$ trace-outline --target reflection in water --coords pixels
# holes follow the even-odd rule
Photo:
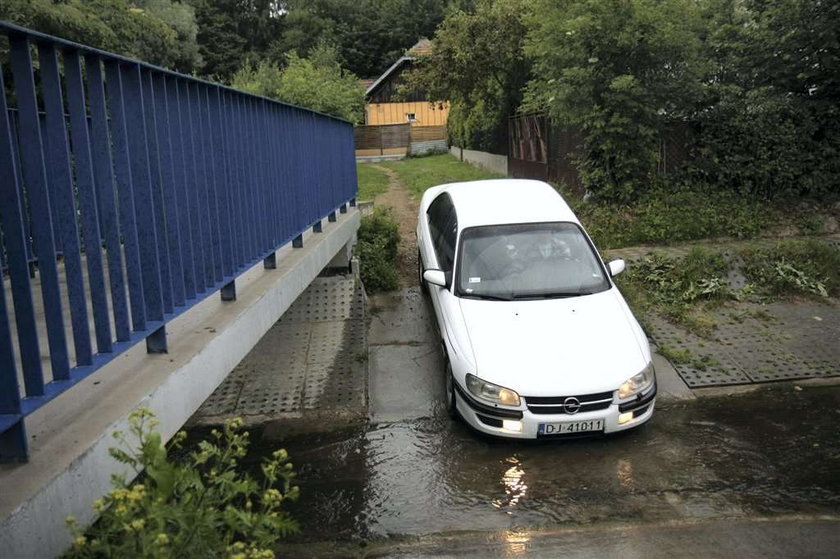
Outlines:
[[[504,507],[515,507],[526,494],[528,487],[524,482],[524,477],[525,473],[516,457],[509,457],[505,461],[512,466],[506,470],[502,477],[501,483],[504,487],[506,495],[505,499],[495,498],[492,503],[494,507],[500,509]],[[512,511],[507,511],[509,515]]]
[[[617,477],[622,487],[631,491],[632,492],[635,488],[635,483],[633,478],[632,465],[630,461],[626,459],[619,459],[617,462]]]
[[[506,532],[504,535],[504,539],[506,555],[510,556],[513,555],[524,555],[528,550],[528,544],[531,538],[528,534],[515,532]]]

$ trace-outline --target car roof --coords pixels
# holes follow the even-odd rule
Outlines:
[[[440,186],[439,191],[449,193],[456,210],[459,228],[496,224],[548,222],[565,221],[575,223],[579,225],[579,221],[563,198],[553,187],[542,181],[519,179],[495,179],[446,184]]]

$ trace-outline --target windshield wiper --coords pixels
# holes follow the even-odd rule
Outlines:
[[[516,297],[512,296],[506,296],[483,294],[463,294],[462,297],[466,298],[470,298],[487,300],[510,301]]]
[[[538,299],[543,299],[566,298],[577,297],[587,293],[583,292],[553,292],[553,293],[522,295],[514,295],[513,299],[519,300]]]

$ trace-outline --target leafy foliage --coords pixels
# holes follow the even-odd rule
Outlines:
[[[629,264],[627,273],[617,278],[617,282],[640,321],[644,324],[651,313],[656,313],[702,336],[709,337],[717,326],[706,311],[730,301],[768,302],[791,296],[808,296],[823,299],[840,295],[840,250],[815,240],[783,242],[771,249],[745,248],[729,256],[696,248],[684,257],[674,258],[653,253]],[[734,271],[739,271],[747,278],[747,283],[736,289],[731,287],[727,278]]]
[[[558,125],[580,130],[584,136],[583,152],[578,167],[586,187],[599,197],[626,202],[653,183],[658,161],[659,132],[664,129],[665,121],[682,117],[695,98],[698,85],[698,14],[693,0],[542,0],[536,2],[527,19],[530,31],[525,49],[534,60],[534,76],[527,86],[526,107],[546,111]]]
[[[741,256],[743,260],[742,270],[747,279],[758,287],[760,291],[768,296],[775,297],[789,295],[810,295],[822,298],[840,295],[840,250],[815,240],[803,243],[784,242],[771,249],[745,251]]]
[[[614,204],[570,199],[577,214],[598,246],[604,249],[649,244],[671,244],[690,240],[719,237],[752,238],[767,230],[771,225],[784,220],[786,216],[772,204],[730,192],[718,190],[704,190],[688,187],[660,187],[640,194],[636,200],[625,204]]]
[[[251,60],[271,59],[277,62],[282,61],[282,53],[275,53],[276,38],[285,30],[284,17],[281,8],[282,3],[277,0],[183,0],[194,8],[199,28],[198,41],[203,63],[198,70],[203,75],[227,82],[242,65]]]
[[[397,263],[398,246],[400,241],[398,226],[386,208],[376,207],[374,213],[363,218],[358,233],[356,252],[361,261],[361,278],[368,293],[395,290],[398,286]]]
[[[529,75],[529,65],[522,48],[526,30],[522,17],[528,2],[521,0],[478,0],[472,11],[452,10],[435,33],[433,53],[417,61],[417,67],[408,79],[408,88],[425,90],[430,101],[451,103],[448,125],[450,137],[456,145],[498,152],[506,149],[507,119],[516,110],[522,99],[522,90]]]
[[[197,26],[193,9],[188,5],[171,0],[66,0],[59,2],[48,0],[4,0],[0,5],[0,19],[56,36],[184,72],[191,72],[201,64],[197,41]]]
[[[157,423],[149,409],[141,408],[131,413],[129,437],[120,431],[113,435],[121,446],[110,449],[111,456],[145,478],[131,486],[124,476],[113,476],[113,491],[93,504],[100,519],[85,531],[69,517],[68,524],[75,537],[73,546],[65,557],[170,557],[201,558],[225,555],[231,557],[272,558],[274,544],[282,537],[297,531],[297,523],[281,509],[284,502],[298,498],[299,488],[292,484],[294,474],[285,449],[276,451],[262,463],[262,482],[240,472],[239,461],[247,454],[248,432],[240,432],[242,419],[227,420],[222,431],[213,430],[212,439],[200,442],[185,464],[176,463],[168,456],[160,434],[153,430]],[[181,431],[172,442],[177,449],[187,435]]]
[[[263,61],[255,66],[244,66],[233,76],[232,83],[234,87],[340,117],[353,122],[361,120],[364,108],[364,91],[357,77],[341,69],[336,57],[335,49],[326,45],[322,45],[311,52],[310,58],[302,58],[293,53],[288,56],[285,68],[281,68],[268,61]]]
[[[381,74],[421,37],[430,37],[442,19],[448,0],[290,0],[286,2],[285,31],[277,40],[274,48],[279,52],[296,52],[302,56],[307,56],[322,43],[326,42],[336,47],[341,65],[353,73],[365,77],[375,77]]]

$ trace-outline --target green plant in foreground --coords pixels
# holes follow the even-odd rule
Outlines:
[[[100,519],[85,530],[68,517],[68,525],[75,538],[72,548],[66,552],[65,557],[180,557],[274,558],[273,547],[280,538],[297,531],[297,522],[280,508],[285,500],[296,500],[300,489],[292,484],[294,475],[286,450],[277,450],[261,464],[261,482],[241,471],[239,461],[247,454],[248,432],[241,432],[242,420],[238,418],[227,420],[222,430],[212,430],[210,439],[201,441],[183,464],[169,458],[160,434],[154,430],[157,421],[148,409],[140,408],[130,414],[130,438],[137,443],[136,449],[122,431],[113,433],[120,446],[109,449],[110,455],[143,477],[138,483],[130,484],[121,474],[112,477],[113,490],[93,504]],[[187,435],[182,431],[174,437],[172,447],[179,448]]]

